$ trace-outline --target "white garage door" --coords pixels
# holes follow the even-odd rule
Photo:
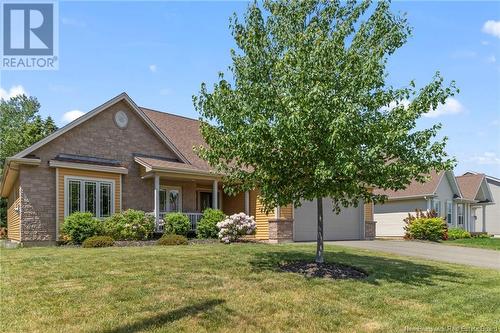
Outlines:
[[[347,240],[360,239],[362,235],[360,227],[362,222],[362,206],[354,207],[344,208],[339,215],[335,214],[332,210],[332,199],[323,199],[324,228],[324,240]],[[301,207],[295,209],[294,214],[294,241],[315,241],[317,237],[317,202],[315,201],[303,201]]]
[[[373,216],[376,222],[376,237],[392,237],[397,236],[399,237],[404,236],[404,226],[405,224],[403,220],[408,216],[408,212],[399,212],[395,213],[378,213]]]

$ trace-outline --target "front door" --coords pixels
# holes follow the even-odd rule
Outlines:
[[[200,212],[202,212],[206,209],[208,208],[212,208],[212,199],[213,197],[211,192],[199,192],[200,200]]]
[[[165,187],[160,190],[160,213],[173,212],[182,212],[182,202],[181,187]]]

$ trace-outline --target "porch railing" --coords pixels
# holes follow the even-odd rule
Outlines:
[[[202,213],[182,212],[189,218],[191,229],[191,230],[196,231],[197,225],[201,219],[203,215]],[[164,232],[164,216],[169,213],[165,212],[160,212],[160,220],[156,222],[156,231],[161,233]]]

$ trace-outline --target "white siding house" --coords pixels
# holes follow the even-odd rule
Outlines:
[[[457,223],[457,204],[456,200],[461,197],[460,190],[454,176],[452,171],[443,171],[438,173],[434,172],[431,173],[427,182],[422,184],[414,181],[405,189],[400,191],[380,190],[375,191],[379,194],[384,194],[388,196],[387,203],[375,205],[374,218],[376,222],[376,233],[377,237],[400,237],[404,236],[404,219],[410,214],[415,214],[415,210],[429,210],[433,209],[437,212],[439,216],[445,217],[450,226]]]
[[[500,179],[492,176],[484,175],[484,181],[486,184],[482,183],[482,191],[485,192],[489,190],[491,197],[491,202],[485,204],[472,207],[472,215],[475,221],[473,226],[475,231],[479,231],[486,232],[493,235],[500,236]],[[477,175],[479,174],[475,172],[469,171],[464,174],[464,176]]]

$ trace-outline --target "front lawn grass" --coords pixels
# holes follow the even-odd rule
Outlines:
[[[406,328],[445,327],[499,327],[500,272],[496,271],[439,263],[328,245],[325,249],[326,260],[357,266],[368,272],[370,276],[363,280],[339,280],[309,279],[302,276],[277,270],[278,264],[287,260],[314,260],[314,245],[211,244],[167,247],[140,247],[91,249],[71,248],[39,248],[1,249],[0,256],[1,332],[199,332],[208,331],[241,332],[297,331],[306,332],[403,332]]]
[[[487,249],[500,250],[500,238],[469,238],[467,239],[461,239],[445,241],[444,244],[453,245],[457,245],[471,247],[483,248]]]

